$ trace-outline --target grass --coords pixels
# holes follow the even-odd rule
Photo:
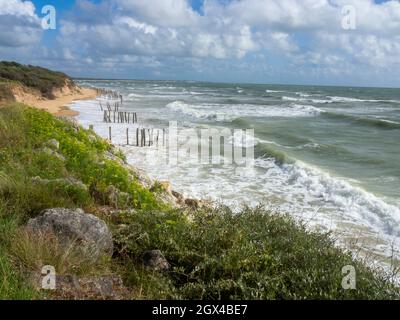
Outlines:
[[[26,276],[31,272],[38,272],[45,263],[55,266],[58,273],[82,275],[105,275],[111,272],[121,276],[128,291],[126,298],[139,299],[399,299],[400,293],[386,274],[369,268],[366,264],[337,248],[329,234],[308,231],[304,226],[281,214],[269,211],[268,208],[246,209],[235,215],[227,208],[194,210],[186,208],[173,209],[157,200],[158,193],[163,192],[157,183],[149,190],[142,186],[133,172],[123,165],[123,155],[107,142],[70,121],[58,119],[47,113],[14,103],[0,109],[0,299],[43,299],[43,293],[35,291]],[[106,220],[113,234],[115,245],[113,259],[101,259],[95,262],[87,260],[78,247],[61,248],[53,235],[32,233],[23,228],[28,219],[37,216],[44,209],[55,207],[81,208]],[[142,259],[145,250],[160,249],[171,265],[171,270],[163,273],[150,270],[144,266]],[[341,285],[343,277],[342,268],[351,264],[356,270],[357,290],[344,290]],[[59,150],[48,151],[50,138],[59,141]],[[78,185],[68,182],[70,178],[80,181]],[[117,194],[110,197],[109,188],[116,190]],[[110,213],[118,207],[119,214]]]
[[[9,258],[2,253],[0,253],[0,300],[26,300],[39,299],[42,297],[32,286],[25,282],[22,276],[11,262]]]
[[[43,96],[50,99],[54,99],[53,89],[61,88],[67,83],[73,84],[72,80],[66,75],[60,72],[56,72],[40,67],[28,65],[22,65],[15,62],[0,61],[0,97],[6,98],[9,93],[6,86],[1,85],[3,84],[18,83],[25,85],[27,87],[40,91]]]
[[[98,261],[94,261],[77,245],[72,243],[67,247],[61,246],[54,234],[37,232],[24,228],[19,228],[14,234],[10,248],[10,254],[14,257],[16,264],[24,266],[26,270],[33,271],[41,270],[42,266],[52,265],[59,274],[90,275],[94,275],[104,273],[109,273],[109,259],[106,257],[101,257]]]
[[[143,250],[160,249],[173,267],[170,273],[157,275],[157,280],[152,272],[136,268],[127,274],[126,280],[130,285],[140,287],[143,295],[150,298],[155,297],[163,299],[330,299],[393,299],[399,297],[399,289],[393,286],[384,274],[375,271],[338,249],[329,235],[309,231],[302,225],[294,222],[290,217],[271,212],[264,208],[246,209],[236,215],[226,208],[220,208],[213,210],[202,210],[193,215],[188,216],[179,211],[173,211],[168,213],[140,212],[120,216],[120,223],[127,226],[116,236],[120,255],[129,261],[127,265],[140,265],[140,258]],[[357,278],[357,290],[344,290],[341,285],[343,277],[342,268],[348,265],[355,266]]]

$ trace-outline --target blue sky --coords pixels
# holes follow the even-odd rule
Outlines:
[[[181,0],[77,0],[71,1],[49,0],[0,0],[0,59],[40,65],[60,70],[77,77],[125,78],[144,79],[184,79],[209,81],[373,86],[400,87],[400,2],[396,0]],[[42,9],[46,5],[54,5],[57,16],[57,30],[45,30],[41,29]],[[353,22],[355,28],[346,29],[346,24]]]

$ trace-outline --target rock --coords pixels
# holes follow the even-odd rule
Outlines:
[[[117,208],[121,205],[124,206],[124,205],[128,205],[131,199],[131,197],[128,193],[120,191],[119,189],[114,186],[110,185],[112,186],[107,187],[106,192],[107,202],[111,205]]]
[[[46,147],[42,149],[42,152],[46,154],[54,157],[59,159],[60,160],[64,162],[65,161],[65,157],[56,151],[55,150],[48,148],[50,147]]]
[[[80,247],[95,259],[104,254],[111,256],[113,251],[113,242],[112,235],[105,222],[101,220],[93,215],[84,213],[81,209],[72,210],[72,209],[57,208],[45,210],[38,218],[29,220],[28,227],[35,231],[42,232],[52,232],[58,239],[61,245],[68,247],[74,242],[78,243]]]
[[[92,277],[59,276],[56,276],[56,295],[62,299],[85,300],[89,299],[94,300],[122,300],[127,293],[127,290],[124,286],[120,277],[116,276]]]
[[[46,141],[46,146],[54,150],[59,150],[60,146],[60,144],[56,139],[52,139],[47,142]]]
[[[172,192],[172,188],[170,182],[166,181],[161,181],[159,182],[158,183],[158,187],[162,190],[168,192]]]
[[[80,126],[78,122],[75,118],[63,116],[57,117],[64,122],[69,126],[65,128],[65,131],[71,131],[71,129],[76,133],[78,133],[80,130]]]
[[[153,186],[153,182],[145,172],[141,170],[130,165],[125,165],[125,167],[129,170],[130,174],[130,179],[136,181],[144,187],[144,188],[149,189]]]
[[[172,206],[173,208],[177,208],[184,204],[184,199],[183,195],[177,192],[173,191],[170,182],[166,181],[158,181],[154,183],[150,189],[150,191],[154,193],[157,199],[165,204]]]
[[[97,135],[91,134],[89,134],[88,137],[89,141],[91,142],[95,142],[99,139],[95,136]]]
[[[154,193],[155,196],[157,200],[163,203],[172,207],[173,208],[179,208],[180,206],[180,204],[178,202],[177,198],[176,198],[169,192],[163,192],[159,193]]]
[[[196,209],[208,208],[212,208],[212,203],[206,201],[194,199],[187,198],[184,202],[186,206]]]
[[[164,272],[169,270],[170,269],[170,265],[163,255],[160,250],[149,250],[151,251],[146,251],[143,255],[143,262],[145,266],[154,270]]]
[[[73,275],[56,275],[55,282],[56,289],[50,292],[52,297],[58,300],[120,300],[125,299],[128,295],[128,289],[124,286],[120,276],[112,275],[93,277],[80,277]],[[31,280],[35,288],[38,290],[42,290],[42,283],[43,275],[35,273],[31,275]]]
[[[177,199],[178,204],[183,205],[185,203],[185,199],[183,195],[181,193],[174,191],[172,191],[172,195]]]
[[[195,208],[199,208],[200,206],[200,201],[199,201],[195,199],[191,199],[187,198],[189,199],[185,199],[185,204],[190,207]]]

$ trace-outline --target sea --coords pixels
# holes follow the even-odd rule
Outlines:
[[[129,163],[146,171],[151,177],[160,181],[169,181],[175,190],[189,197],[213,201],[230,206],[234,211],[246,206],[264,206],[268,209],[290,215],[312,229],[330,232],[340,245],[380,265],[388,266],[398,259],[400,247],[400,89],[280,85],[215,83],[183,81],[78,80],[80,86],[103,88],[120,92],[123,98],[122,111],[137,112],[138,124],[114,123],[104,123],[100,102],[106,103],[105,97],[90,101],[78,101],[72,104],[71,108],[80,112],[77,120],[86,127],[92,126],[99,135],[107,138],[112,125],[112,140],[126,152]],[[205,163],[192,156],[185,159],[183,154],[177,163],[172,164],[165,160],[166,151],[161,142],[150,147],[126,146],[126,129],[129,129],[130,139],[135,145],[136,127],[149,128],[156,132],[168,131],[172,121],[176,121],[179,130],[194,129],[232,130],[231,143],[247,141],[245,147],[253,147],[254,159],[250,167],[242,168],[229,162]],[[246,132],[253,132],[250,139],[242,139]],[[245,132],[237,140],[235,136],[238,132]]]

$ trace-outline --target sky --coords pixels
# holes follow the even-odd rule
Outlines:
[[[370,86],[400,87],[400,0],[158,0],[0,0],[0,60],[12,60],[28,64],[38,65],[65,72],[74,77],[84,77],[126,79],[194,80],[222,82]],[[55,30],[47,30],[42,27],[42,21],[46,14],[41,11],[46,4],[54,6],[56,14]]]

